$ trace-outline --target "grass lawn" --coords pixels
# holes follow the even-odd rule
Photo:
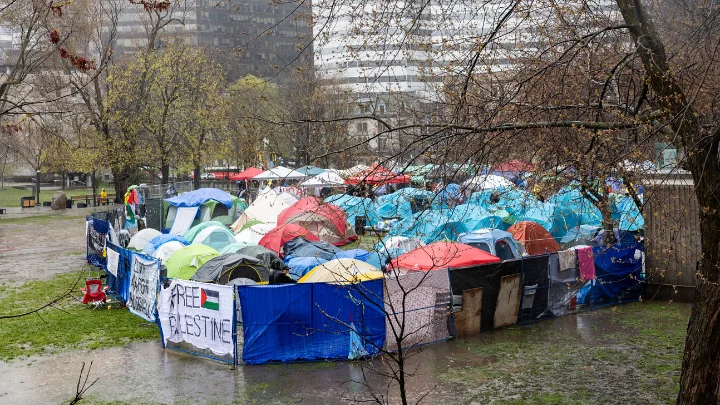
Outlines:
[[[21,197],[28,197],[34,195],[34,191],[25,189],[20,189],[12,187],[6,184],[5,189],[0,190],[0,207],[8,208],[9,207],[20,207],[20,201]],[[81,195],[92,195],[92,188],[81,188],[79,189],[64,190],[65,194],[69,197]],[[57,190],[41,190],[41,201],[52,201],[52,198]],[[100,190],[98,187],[98,194]]]
[[[82,293],[78,289],[85,284],[86,273],[78,271],[59,275],[49,280],[27,282],[19,287],[0,286],[0,316],[21,313],[41,306],[63,293],[79,279],[76,292],[59,303],[56,308],[48,308],[41,310],[38,314],[8,319],[0,319],[0,360],[5,361],[25,356],[46,354],[79,349],[92,349],[120,345],[139,340],[160,339],[156,324],[147,322],[124,309],[116,308],[91,310],[81,304]]]

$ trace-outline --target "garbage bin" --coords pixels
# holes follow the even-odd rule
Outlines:
[[[72,207],[72,203],[73,203],[72,199],[68,198],[66,201],[66,207],[67,209],[71,209]]]
[[[365,235],[366,217],[362,216],[358,216],[356,217],[355,218],[355,233],[358,235]]]
[[[21,207],[24,208],[35,207],[36,203],[34,195],[30,197],[21,197]]]

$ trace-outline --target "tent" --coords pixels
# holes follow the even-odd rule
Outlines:
[[[472,246],[498,257],[502,260],[520,259],[522,255],[522,250],[513,237],[511,233],[496,229],[480,229],[474,231],[462,234],[458,236],[458,242]]]
[[[388,236],[376,244],[375,250],[379,255],[383,266],[388,258],[395,258],[405,253],[424,246],[426,245],[419,239],[410,238],[403,236]]]
[[[292,169],[281,166],[278,166],[271,169],[261,173],[257,175],[252,178],[254,180],[293,180],[304,179],[310,176],[306,175],[308,174],[301,173]]]
[[[128,244],[127,248],[139,252],[141,252],[150,241],[154,238],[161,235],[161,232],[157,230],[149,228],[141,230],[131,237],[130,241]]]
[[[345,258],[354,259],[365,262],[368,259],[370,252],[363,249],[349,249],[347,250],[342,250],[334,255],[333,259],[343,259]]]
[[[448,269],[469,267],[492,263],[500,263],[501,259],[481,250],[468,245],[456,242],[437,242],[432,244],[419,248],[404,254],[391,261],[391,266],[396,269],[401,270],[426,271],[441,269]]]
[[[535,165],[529,162],[521,160],[510,160],[499,164],[493,167],[491,171],[494,172],[520,173],[521,172],[535,171]]]
[[[308,241],[308,240],[301,237],[300,238],[296,238],[289,241],[283,246],[283,250],[286,256],[291,255],[295,257],[311,257],[322,258],[326,260],[330,260],[341,250],[330,243],[321,241],[317,242]]]
[[[499,210],[492,213],[477,205],[469,204],[462,204],[454,207],[451,211],[450,217],[452,221],[462,222],[469,232],[479,229],[491,228],[505,230],[510,225],[505,221],[509,216],[505,210]]]
[[[302,237],[311,241],[318,241],[319,239],[309,231],[301,226],[296,224],[284,224],[273,229],[264,236],[261,239],[258,244],[267,248],[279,254],[282,253],[282,248],[285,243],[297,237]]]
[[[304,182],[299,185],[305,187],[337,187],[346,185],[345,181],[336,170],[329,169]]]
[[[561,248],[557,242],[547,230],[537,223],[530,221],[520,221],[511,226],[507,231],[512,234],[515,239],[523,244],[526,252],[530,255],[536,255],[556,252]]]
[[[368,169],[369,167],[370,166],[359,164],[357,165],[352,167],[344,170],[340,170],[339,173],[341,177],[346,178],[346,179],[364,171]]]
[[[327,282],[352,283],[368,280],[383,278],[384,274],[374,267],[364,262],[353,259],[344,258],[331,260],[316,267],[299,279],[298,283]]]
[[[180,243],[185,246],[191,243],[181,236],[177,235],[167,234],[162,234],[155,237],[148,242],[145,246],[142,251],[144,254],[151,255],[162,245],[168,242],[172,241],[176,241]]]
[[[217,221],[208,221],[196,225],[192,227],[188,230],[182,235],[185,240],[192,242],[199,233],[205,229],[212,226],[225,227],[221,222]]]
[[[235,242],[235,235],[226,228],[218,226],[211,226],[204,229],[197,234],[191,244],[203,244],[211,247],[217,250],[219,250],[230,244]]]
[[[187,192],[165,200],[163,208],[166,213],[166,219],[165,224],[166,228],[171,230],[171,233],[184,233],[190,226],[209,221],[213,218],[224,216],[236,217],[245,209],[246,205],[245,201],[222,190],[211,188],[202,188],[194,191]],[[176,219],[181,222],[177,224],[179,227],[174,226]]]
[[[614,220],[617,221],[619,229],[629,231],[637,231],[644,228],[644,219],[635,202],[632,198],[623,196],[616,196],[613,199],[613,203],[611,207],[613,214]]]
[[[251,246],[251,244],[244,242],[238,242],[236,241],[226,246],[220,250],[220,254],[232,253],[236,253],[238,250],[248,246]]]
[[[579,189],[575,188],[565,188],[549,198],[548,203],[553,205],[552,224],[551,234],[558,240],[562,239],[568,231],[582,225],[589,225],[595,227],[601,227],[602,221],[602,215],[599,209],[588,199],[583,196]]]
[[[176,252],[188,245],[184,245],[183,243],[176,241],[170,241],[165,243],[160,246],[153,252],[152,256],[160,260],[164,265],[170,257]]]
[[[166,262],[167,274],[169,278],[176,278],[188,280],[192,277],[199,268],[212,258],[219,256],[219,252],[211,247],[201,244],[194,244],[182,248],[174,253]]]
[[[626,247],[629,246],[634,246],[638,243],[635,234],[629,231],[622,230],[614,227],[613,232],[617,241],[616,246]],[[592,239],[592,246],[599,246],[604,245],[604,236],[606,231],[604,229],[600,229],[595,235]]]
[[[264,172],[263,170],[255,167],[251,167],[239,173],[231,175],[228,179],[235,181],[249,180],[258,175]]]
[[[416,214],[410,219],[405,219],[401,221],[395,226],[390,229],[389,235],[394,236],[402,236],[416,238],[427,244],[434,242],[445,240],[455,241],[460,233],[468,232],[467,228],[463,222],[453,220],[451,216],[453,210],[442,209],[440,210],[427,210]]]
[[[438,196],[443,203],[448,204],[450,203],[455,204],[462,202],[464,198],[463,190],[459,184],[454,183],[450,183],[436,190]]]
[[[597,226],[589,225],[579,225],[567,231],[560,241],[560,245],[565,248],[570,247],[575,245],[574,242],[580,240],[585,244],[590,245],[589,241],[591,241],[602,228]]]
[[[259,283],[269,281],[270,270],[262,264],[260,260],[255,258],[235,253],[230,253],[217,256],[205,262],[190,279],[196,281],[208,283],[226,284],[234,279],[241,278],[249,279]]]
[[[470,190],[490,190],[501,187],[512,187],[513,185],[510,181],[505,178],[501,176],[489,174],[487,175],[482,175],[471,178],[467,180],[463,183],[464,188]]]
[[[376,164],[347,178],[346,181],[350,184],[356,184],[363,183],[375,185],[378,184],[401,184],[399,183],[409,184],[411,181],[410,177],[405,175],[395,173],[380,165]]]
[[[375,208],[372,199],[353,196],[346,194],[339,194],[337,195],[332,195],[326,198],[325,197],[325,202],[339,206],[347,215],[347,221],[351,224],[355,224],[355,218],[359,216],[366,218],[366,224],[372,226],[381,221],[380,217],[375,213]]]
[[[295,197],[287,193],[276,193],[273,189],[269,189],[259,195],[243,213],[240,217],[230,228],[236,233],[239,233],[246,223],[255,220],[265,223],[272,224],[277,223],[277,217],[282,211],[297,201]]]
[[[308,176],[317,176],[325,172],[327,170],[310,165],[307,165],[296,169],[297,172],[304,174]],[[327,171],[331,170],[332,169],[328,169]]]
[[[305,228],[315,235],[318,239],[332,243],[339,246],[358,239],[353,228],[348,226],[344,213],[341,208],[333,204],[321,203],[320,200],[314,197],[306,197],[281,212],[277,220],[277,225],[292,224],[296,224]]]
[[[258,245],[260,241],[265,235],[276,227],[272,224],[257,223],[259,224],[252,225],[246,228],[237,234],[234,238],[236,242],[243,243],[250,245]]]
[[[257,245],[255,246],[247,246],[238,250],[236,253],[247,256],[256,258],[266,267],[272,269],[282,269],[286,267],[282,259],[274,252],[262,246]]]
[[[378,198],[375,204],[375,212],[378,217],[385,219],[399,218],[401,219],[410,218],[413,214],[433,208],[436,209],[443,208],[444,205],[439,197],[430,191],[408,187],[398,190],[395,192]]]
[[[303,257],[285,256],[284,260],[286,265],[290,268],[289,274],[295,281],[302,277],[314,268],[328,261],[325,259],[313,257]]]
[[[544,204],[544,205],[527,209],[523,213],[516,215],[515,222],[530,221],[536,223],[543,227],[546,231],[551,232],[553,228],[553,213],[555,210],[554,204]]]

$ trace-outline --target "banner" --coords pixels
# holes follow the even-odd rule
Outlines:
[[[232,286],[225,286],[181,280],[173,280],[168,288],[161,289],[160,296],[160,301],[158,306],[161,329],[165,345],[168,341],[176,343],[187,342],[200,349],[208,349],[218,355],[235,355],[236,346],[233,334],[235,303]]]
[[[138,254],[132,254],[131,279],[129,290],[129,298],[127,302],[128,309],[133,313],[151,322],[156,321],[155,312],[155,306],[157,291],[157,287],[159,280],[159,268],[158,261],[154,259],[146,258]]]
[[[107,271],[114,276],[117,277],[117,275],[120,257],[119,252],[118,252],[110,248],[106,249],[107,259]]]

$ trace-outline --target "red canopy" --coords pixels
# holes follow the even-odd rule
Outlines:
[[[531,163],[526,161],[518,160],[510,160],[499,164],[493,167],[492,171],[503,172],[512,172],[517,173],[522,172],[535,171],[535,166]]]
[[[259,241],[259,245],[264,246],[264,247],[277,253],[281,253],[282,248],[285,243],[297,237],[302,237],[307,240],[312,241],[319,241],[319,239],[308,230],[300,225],[294,224],[285,224],[275,228],[268,233]]]
[[[352,228],[348,229],[346,225],[346,216],[342,209],[338,206],[327,203],[322,203],[315,197],[306,197],[301,199],[291,206],[282,211],[278,217],[277,222],[278,226],[292,223],[300,225],[307,229],[320,239],[338,245],[343,245],[357,239]]]
[[[560,248],[559,244],[547,230],[537,223],[532,221],[518,221],[506,231],[513,234],[513,238],[523,243],[526,251],[530,255],[537,255],[557,252]]]
[[[264,172],[263,170],[258,168],[252,167],[249,168],[239,173],[231,175],[229,179],[232,180],[248,180]]]
[[[357,184],[363,182],[369,184],[380,184],[403,183],[410,183],[411,181],[409,176],[398,174],[380,165],[376,164],[354,175],[346,180],[350,184]]]
[[[453,268],[459,268],[468,267],[491,263],[500,263],[501,259],[486,252],[468,245],[456,242],[445,241],[433,243],[406,253],[393,260],[391,264],[394,268],[420,271],[424,271]]]

